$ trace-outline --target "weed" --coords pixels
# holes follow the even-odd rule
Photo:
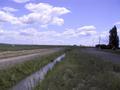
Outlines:
[[[71,51],[67,52],[67,54],[65,60],[60,63],[59,64],[55,66],[55,68],[46,75],[46,78],[34,89],[37,90],[120,90],[120,79],[119,66],[116,65],[110,62],[103,61],[102,59],[92,55],[81,52],[81,50],[80,48],[76,48]]]

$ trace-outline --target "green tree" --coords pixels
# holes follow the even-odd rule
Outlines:
[[[115,49],[119,48],[119,38],[117,34],[117,27],[115,26],[108,32],[110,33],[109,38],[109,44],[110,48]]]

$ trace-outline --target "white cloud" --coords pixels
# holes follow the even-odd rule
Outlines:
[[[40,23],[41,25],[44,24],[48,24],[50,21],[51,17],[46,15],[42,15],[38,13],[31,13],[27,15],[25,15],[19,18],[20,20],[23,24],[27,24]]]
[[[13,0],[14,2],[19,3],[25,3],[31,1],[29,0]]]
[[[45,25],[40,25],[42,29],[43,28],[48,28],[47,25],[48,24],[43,24]]]
[[[78,34],[77,34],[75,29],[66,29],[62,34],[63,37],[65,38],[69,38],[78,37]]]
[[[2,10],[6,12],[14,12],[19,11],[17,9],[10,7],[3,7]]]
[[[46,14],[50,12],[51,12],[51,11],[53,7],[53,6],[50,5],[46,3],[41,3],[37,4],[33,3],[28,3],[30,4],[26,4],[25,7],[27,9],[32,12],[38,13],[42,13]]]
[[[87,35],[91,35],[96,34],[96,27],[92,25],[88,26],[84,26],[77,29],[78,31],[77,30],[78,34],[80,31],[80,34]]]
[[[67,9],[63,7],[53,7],[52,9],[52,13],[55,15],[61,15],[66,14],[71,12]]]
[[[54,17],[52,21],[52,24],[59,25],[60,26],[64,24],[64,20],[62,18]]]
[[[120,25],[120,21],[119,21],[114,24],[115,25]]]
[[[91,25],[87,26],[84,26],[77,29],[82,30],[84,30],[88,31],[95,30],[97,28],[95,26]]]
[[[25,36],[33,36],[37,35],[38,31],[36,29],[32,28],[26,28],[28,29],[23,29],[18,31],[20,35]]]
[[[87,32],[84,28],[84,31],[86,33],[88,33],[86,34],[82,34],[81,32],[83,32],[83,31],[78,31],[80,30],[74,29],[67,29],[62,32],[58,32],[54,30],[45,31],[41,31],[43,32],[37,30],[33,28],[30,28],[26,29],[20,30],[20,34],[21,32],[24,33],[22,32],[27,33],[24,35],[33,36],[38,36],[42,38],[43,38],[43,37],[48,39],[48,38],[52,37],[53,39],[53,37],[60,38],[65,38],[63,39],[67,38],[72,37],[70,38],[79,37],[86,36],[88,34],[89,33],[89,35],[93,35],[97,34],[95,33]],[[88,31],[92,31],[96,32],[96,30],[90,30]]]
[[[1,43],[3,41],[9,43],[27,44],[55,44],[53,45],[57,44],[61,44],[66,45],[70,44],[71,45],[75,44],[80,45],[80,44],[83,45],[95,45],[99,43],[99,35],[101,38],[101,43],[104,44],[108,44],[109,36],[109,31],[99,32],[97,32],[95,26],[91,25],[93,26],[85,26],[73,29],[66,29],[62,32],[59,32],[55,30],[43,31],[38,30],[34,28],[30,28],[14,30],[6,30],[0,29],[0,39]],[[120,35],[120,31],[118,28],[118,35]],[[86,27],[88,28],[85,28]]]
[[[61,15],[66,14],[70,12],[69,10],[63,7],[55,7],[47,3],[39,3],[37,4],[33,3],[29,3],[28,5],[27,3],[25,7],[27,7],[25,8],[31,11],[32,12],[37,13],[50,14],[57,15]]]
[[[19,19],[24,20],[22,22],[27,24],[32,23],[38,22],[42,24],[43,25],[53,24],[56,25],[63,25],[64,23],[64,19],[59,17],[60,16],[66,14],[70,12],[69,10],[63,7],[55,7],[49,4],[45,3],[40,3],[36,4],[32,3],[27,4],[25,5],[26,9],[27,9],[32,13],[30,13],[27,15],[25,15]]]
[[[28,14],[25,14],[19,17],[15,16],[12,12],[14,12],[18,10],[10,7],[5,7],[1,10],[0,11],[0,22],[8,22],[12,24],[21,25],[26,25],[37,23],[42,27],[45,27],[43,26],[47,27],[49,25],[56,25],[60,26],[64,24],[64,19],[59,16],[66,14],[70,12],[69,10],[63,7],[55,7],[49,4],[45,3],[39,3],[37,4],[31,3],[28,4],[27,5],[26,3],[25,8],[30,11]]]
[[[21,23],[18,19],[18,18],[11,14],[0,10],[0,22],[10,22],[12,24],[21,24]]]
[[[62,32],[54,31],[56,30],[42,31],[37,30],[34,28],[25,28],[27,29],[12,30],[6,31],[8,30],[2,30],[1,28],[0,33],[0,41],[4,41],[5,43],[5,41],[11,43],[20,43],[33,44],[31,43],[38,44],[83,44],[81,43],[86,44],[84,43],[88,44],[88,43],[90,44],[93,37],[94,36],[92,35],[96,33],[89,33],[92,34],[88,36],[90,37],[86,37],[85,38],[86,34],[84,35],[80,32],[84,32],[77,29],[79,28],[73,29],[67,29]],[[85,32],[87,31],[84,28]],[[90,30],[88,29],[87,29],[88,31]],[[81,28],[83,28],[82,26]],[[86,41],[88,42],[85,42]]]
[[[90,35],[88,36],[94,35],[98,32],[96,32],[96,27],[94,26],[84,26],[79,28],[73,29],[67,29],[67,30],[63,32],[63,36],[64,35],[68,37],[76,37],[82,36],[86,36]]]

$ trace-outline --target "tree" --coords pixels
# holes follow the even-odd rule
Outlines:
[[[108,32],[110,33],[109,38],[109,44],[110,48],[115,49],[119,48],[119,38],[117,34],[117,27],[115,26]]]

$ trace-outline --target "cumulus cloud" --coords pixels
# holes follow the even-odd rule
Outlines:
[[[70,12],[69,10],[63,7],[55,7],[49,4],[45,3],[39,3],[37,4],[31,3],[28,4],[27,5],[26,3],[25,8],[31,12],[32,13],[27,14],[29,15],[25,15],[22,17],[20,17],[20,19],[23,23],[27,24],[31,23],[38,22],[44,25],[52,24],[55,25],[63,25],[64,23],[64,19],[59,17],[60,16],[66,14]]]
[[[68,37],[75,37],[84,36],[88,36],[89,34],[89,36],[93,35],[97,33],[96,31],[96,27],[94,26],[82,26],[82,27],[74,29],[65,29],[67,30],[63,32],[63,36],[64,35]]]
[[[39,23],[45,25],[43,24],[48,24],[49,23],[51,18],[49,17],[51,16],[43,15],[42,15],[38,13],[31,13],[27,15],[25,15],[19,18],[22,23],[24,24],[28,24]]]
[[[85,30],[89,31],[97,29],[96,28],[96,27],[92,25],[88,25],[90,26],[84,26],[77,29],[81,30]]]
[[[80,32],[80,34],[85,35],[92,35],[96,34],[96,27],[92,25],[88,26],[84,26],[77,29],[77,32]]]
[[[6,12],[15,12],[19,10],[11,7],[3,7],[2,10]]]
[[[19,35],[26,36],[36,36],[38,32],[36,29],[32,28],[28,28],[26,29],[22,29],[18,31]]]
[[[92,33],[90,32],[95,32],[97,31],[90,29],[92,28],[79,30],[78,28],[76,29],[67,29],[62,32],[58,32],[54,30],[44,31],[39,31],[34,28],[28,28],[26,29],[21,29],[17,31],[10,31],[6,32],[6,30],[1,30],[1,32],[0,30],[1,34],[16,32],[18,34],[19,32],[20,35],[27,36],[38,36],[42,38],[43,37],[49,38],[50,37],[60,37],[61,39],[61,37],[65,39],[67,36],[67,38],[71,37],[72,38],[86,35],[87,34],[83,34],[83,32],[88,34],[89,32],[90,35],[94,35],[96,33]],[[83,28],[82,26],[81,28]]]
[[[27,25],[37,23],[41,25],[39,26],[45,27],[43,26],[47,27],[49,25],[56,25],[60,26],[64,24],[64,19],[59,16],[61,16],[70,12],[69,10],[63,7],[55,7],[49,4],[45,3],[40,3],[36,4],[32,3],[29,3],[25,5],[25,8],[30,11],[28,14],[25,14],[19,17],[15,16],[12,12],[14,12],[18,10],[10,7],[5,7],[1,10],[0,11],[0,17],[1,15],[0,20],[2,22],[8,22],[12,24],[23,25]]]
[[[21,24],[21,23],[18,18],[13,15],[13,14],[5,12],[1,10],[0,11],[0,22],[10,22],[12,24]]]
[[[25,5],[26,9],[30,10],[31,12],[40,13],[47,14],[60,15],[66,14],[70,12],[69,10],[63,7],[55,7],[47,3],[40,3],[36,4],[34,3],[30,3]]]
[[[19,3],[25,3],[31,1],[29,0],[13,0],[14,2]]]
[[[44,13],[49,13],[51,11],[52,7],[52,6],[46,3],[39,3],[37,4],[33,3],[29,3],[25,5],[25,8],[32,12],[37,12],[38,13],[39,12]],[[48,12],[46,12],[46,11],[47,11]]]
[[[12,38],[13,41],[11,42],[15,41],[13,42],[23,43],[23,42],[27,44],[32,44],[34,41],[34,44],[81,44],[79,43],[83,44],[81,43],[86,44],[90,44],[92,42],[93,38],[93,36],[96,34],[94,33],[89,32],[90,34],[89,33],[88,37],[84,37],[88,34],[88,31],[94,31],[94,32],[96,31],[92,28],[86,29],[85,27],[84,29],[82,28],[86,26],[84,26],[79,28],[73,29],[66,29],[62,32],[59,32],[54,30],[44,31],[40,31],[34,28],[32,28],[20,29],[16,31],[15,29],[15,31],[11,30],[10,31],[4,30],[0,30],[0,35],[1,35],[0,39],[2,42],[1,38],[5,40],[9,40],[7,39]],[[87,33],[87,34],[83,34],[80,32],[84,32],[83,31]],[[89,29],[93,29],[91,30]],[[94,28],[95,29],[95,26]],[[80,29],[81,28],[83,29]]]
[[[59,25],[60,26],[64,24],[64,20],[62,18],[54,17],[52,21],[52,24]]]

